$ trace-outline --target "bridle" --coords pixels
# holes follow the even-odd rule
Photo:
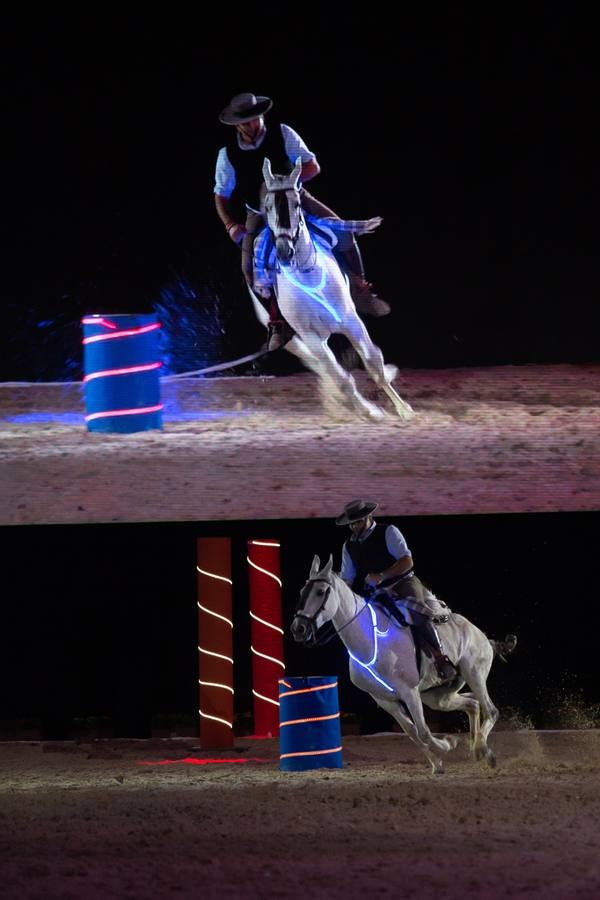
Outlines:
[[[364,607],[360,608],[347,622],[337,629],[331,620],[324,624],[331,626],[331,630],[319,638],[317,634],[318,629],[316,623],[317,618],[324,608],[329,596],[332,586],[331,582],[328,579],[320,577],[309,578],[301,590],[299,606],[309,593],[308,589],[310,585],[318,582],[322,582],[328,586],[321,604],[313,615],[309,616],[302,612],[296,612],[294,618],[303,620],[310,630],[311,638],[310,642],[305,642],[306,646],[310,648],[320,647],[325,645],[338,635],[360,615],[368,605],[367,601]]]
[[[273,231],[275,239],[283,238],[288,239],[294,248],[299,238],[301,229],[305,226],[304,218],[301,212],[298,217],[298,223],[293,235],[290,230],[286,231],[284,226],[276,237]],[[274,209],[277,215],[278,221],[280,218],[280,211],[278,207],[284,195],[286,203],[290,204],[287,195],[292,188],[274,188],[270,190],[268,188],[266,193],[272,195],[274,200]],[[294,189],[299,196],[298,190]],[[287,213],[289,214],[289,204]],[[268,222],[268,215],[266,215],[267,220]]]

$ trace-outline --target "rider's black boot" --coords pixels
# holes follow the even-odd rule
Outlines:
[[[268,333],[267,350],[270,352],[284,347],[291,339],[295,333],[289,324],[283,318],[279,309],[275,293],[272,291],[269,303],[270,315],[268,326]]]
[[[359,313],[379,317],[386,315],[392,310],[389,304],[376,295],[372,286],[365,278],[363,263],[359,248],[355,238],[353,240],[351,246],[343,252],[344,267],[348,272],[351,296]]]
[[[419,616],[419,622],[414,616],[415,623],[421,632],[427,645],[427,649],[431,651],[438,676],[441,680],[446,681],[453,679],[457,674],[457,670],[444,651],[438,632],[430,618],[423,616]]]
[[[282,348],[291,340],[295,333],[285,320],[282,319],[268,322],[268,333],[267,350],[270,352]]]

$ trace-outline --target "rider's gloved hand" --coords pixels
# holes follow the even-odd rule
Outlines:
[[[246,233],[246,229],[240,224],[235,222],[231,222],[227,227],[227,232],[230,238],[237,244],[241,243]]]

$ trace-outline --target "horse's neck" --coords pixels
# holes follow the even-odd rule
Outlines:
[[[349,650],[363,652],[368,651],[373,635],[373,625],[367,603],[363,598],[353,592],[340,576],[334,573],[338,598],[338,607],[333,618],[333,623],[340,638]]]
[[[311,235],[309,231],[307,222],[304,219],[304,225],[300,230],[296,243],[295,248],[294,267],[301,273],[304,271],[311,271],[317,266],[317,251]]]

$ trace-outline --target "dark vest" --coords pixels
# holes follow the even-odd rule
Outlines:
[[[289,174],[293,167],[286,154],[284,141],[281,132],[280,123],[270,120],[264,139],[260,147],[255,150],[243,150],[239,148],[236,131],[226,146],[227,156],[236,173],[236,187],[231,200],[237,204],[247,204],[256,210],[260,210],[260,188],[264,180],[262,170],[264,159],[269,158],[273,174]]]
[[[386,526],[380,526],[376,524],[370,535],[363,541],[348,540],[345,545],[348,553],[356,569],[356,575],[351,588],[359,594],[364,590],[364,577],[370,573],[379,573],[393,564],[397,560],[388,552],[385,538]]]

